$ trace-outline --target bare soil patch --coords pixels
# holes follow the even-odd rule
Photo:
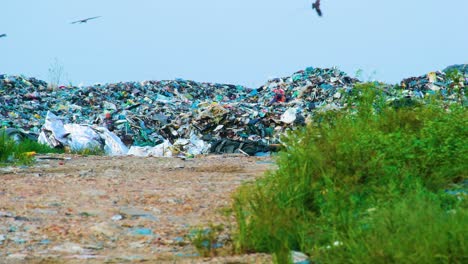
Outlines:
[[[196,227],[206,227],[211,223],[222,224],[228,227],[234,224],[234,218],[223,216],[221,212],[230,205],[232,192],[244,182],[260,178],[267,169],[274,169],[274,165],[269,158],[233,156],[209,156],[195,159],[183,160],[175,158],[157,158],[78,156],[54,156],[60,159],[45,159],[30,167],[9,167],[0,169],[0,263],[113,263],[130,262],[171,263],[267,263],[272,260],[268,255],[255,255],[233,256],[229,245],[229,228],[221,235],[223,248],[219,250],[221,256],[206,258],[199,256],[187,236]]]

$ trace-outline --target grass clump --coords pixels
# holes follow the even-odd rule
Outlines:
[[[88,146],[88,147],[80,149],[73,149],[67,148],[66,151],[72,154],[82,155],[83,156],[101,156],[105,154],[105,153],[104,149],[99,146]]]
[[[18,142],[7,136],[4,132],[0,134],[0,165],[13,164],[20,164],[24,165],[32,163],[34,159],[34,154],[39,153],[63,153],[63,150],[55,149],[50,147],[28,139],[25,139],[19,142]]]
[[[215,257],[218,253],[218,249],[223,246],[218,242],[218,237],[225,228],[221,225],[210,224],[209,228],[197,228],[192,230],[188,236],[188,237],[191,242],[195,247],[199,254],[204,257]]]
[[[442,190],[454,184],[463,185],[468,169],[468,120],[465,107],[456,104],[447,105],[438,101],[395,108],[388,105],[376,84],[364,84],[356,87],[350,97],[353,101],[345,111],[327,112],[316,116],[314,122],[305,129],[291,133],[284,140],[287,149],[278,156],[278,170],[267,174],[263,179],[241,188],[234,197],[234,209],[238,222],[236,242],[237,249],[245,252],[256,251],[273,253],[277,263],[290,263],[290,250],[297,250],[308,254],[321,263],[409,263],[419,256],[424,263],[453,263],[462,260],[468,253],[462,239],[467,237],[461,224],[466,223],[466,197],[446,196]],[[369,240],[379,244],[370,244]],[[447,212],[458,212],[454,215]]]

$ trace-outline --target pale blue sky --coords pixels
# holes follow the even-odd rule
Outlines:
[[[364,70],[363,79],[373,78],[393,83],[400,81],[404,77],[415,76],[453,64],[468,63],[468,0],[322,0],[323,17],[319,18],[311,8],[311,0],[53,0],[2,0],[0,6],[0,34],[7,33],[8,38],[0,38],[0,73],[19,74],[50,80],[48,70],[56,57],[63,66],[65,73],[64,82],[83,83],[154,80],[181,78],[203,81],[241,84],[253,87],[261,86],[268,78],[286,76],[307,66],[322,67],[336,66],[353,76],[358,69]],[[72,21],[94,16],[103,16],[85,24],[70,25]]]

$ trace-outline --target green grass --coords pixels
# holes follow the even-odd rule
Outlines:
[[[372,211],[368,211],[357,220],[349,224],[345,231],[336,234],[340,246],[333,246],[318,249],[320,257],[323,263],[468,263],[467,227],[468,214],[465,206],[460,205],[453,209],[448,210],[443,198],[427,192],[423,189],[416,189],[413,193],[392,202]],[[450,201],[453,197],[447,197]]]
[[[105,155],[105,150],[98,146],[92,146],[90,147],[89,147],[77,150],[70,150],[69,152],[72,154],[74,154],[86,156],[100,156]]]
[[[196,249],[199,254],[204,257],[215,257],[218,253],[217,247],[218,242],[217,240],[219,235],[225,228],[221,225],[210,224],[208,228],[204,228],[200,227],[198,228],[192,229],[188,237],[191,243]]]
[[[29,155],[28,156],[28,152],[43,153],[63,153],[63,151],[58,149],[50,148],[49,146],[38,143],[27,139],[22,141],[18,143],[14,141],[2,133],[0,136],[0,166],[4,165],[15,164],[25,165],[33,163],[33,156]]]
[[[28,153],[33,152],[37,154],[58,153],[63,153],[66,151],[64,149],[52,148],[46,145],[27,139],[25,139],[20,142],[16,142],[10,138],[4,133],[0,133],[0,166],[15,164],[20,165],[25,165],[33,163],[34,159],[33,155],[28,155]],[[103,149],[99,147],[90,147],[85,149],[79,150],[69,150],[70,153],[75,154],[86,156],[95,155],[104,155],[105,153]]]
[[[401,105],[397,108],[388,106],[379,88],[374,84],[358,85],[350,97],[349,109],[337,112],[327,112],[316,116],[314,122],[306,128],[289,134],[284,140],[287,149],[278,156],[278,171],[270,172],[256,183],[244,186],[235,194],[233,207],[238,223],[238,230],[235,241],[237,250],[244,252],[273,252],[277,263],[289,263],[289,250],[297,250],[308,254],[318,263],[458,263],[468,255],[463,242],[466,237],[466,196],[457,198],[443,194],[442,190],[465,180],[468,169],[468,121],[466,109],[459,104],[447,104],[437,100],[430,102]],[[447,212],[458,212],[454,215]]]

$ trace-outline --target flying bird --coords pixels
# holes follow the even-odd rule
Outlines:
[[[0,38],[5,37],[7,37],[7,34],[0,34]]]
[[[322,16],[322,12],[320,8],[320,0],[316,0],[316,2],[312,4],[312,9],[316,9],[317,14],[321,17]]]
[[[102,17],[100,16],[95,16],[97,17],[92,17],[80,20],[78,20],[70,23],[72,24],[81,23],[79,24],[86,23],[90,20],[96,19]]]

